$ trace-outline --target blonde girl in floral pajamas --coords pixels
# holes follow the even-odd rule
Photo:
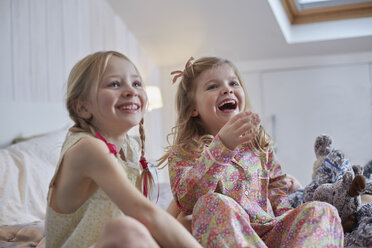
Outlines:
[[[285,181],[280,166],[273,152],[270,138],[260,124],[259,116],[249,111],[250,107],[243,84],[236,68],[229,60],[213,57],[203,57],[192,63],[190,58],[184,70],[175,72],[174,82],[180,77],[181,81],[178,87],[177,98],[178,119],[173,131],[174,142],[163,157],[162,162],[168,161],[172,191],[176,202],[180,210],[187,214],[192,214],[192,235],[205,247],[343,247],[343,229],[336,209],[327,203],[317,202],[308,202],[295,209],[291,208],[287,196],[288,185]]]

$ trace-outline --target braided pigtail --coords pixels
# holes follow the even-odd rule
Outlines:
[[[141,143],[141,155],[140,162],[142,171],[137,181],[137,187],[141,189],[145,197],[149,197],[152,191],[154,183],[154,180],[152,175],[148,167],[148,163],[145,158],[144,156],[145,148],[145,136],[143,124],[144,123],[144,119],[142,118],[139,124],[139,131]]]
[[[86,132],[91,133],[94,137],[96,133],[96,132],[93,126],[87,121],[83,119],[78,117],[75,121],[76,124],[69,129],[72,132]]]

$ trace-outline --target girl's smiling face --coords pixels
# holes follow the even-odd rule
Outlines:
[[[143,117],[147,101],[147,96],[144,89],[142,80],[132,63],[125,59],[113,55],[109,60],[101,81],[97,91],[93,86],[86,106],[92,117],[91,122],[93,126],[97,128],[100,132],[108,134],[111,133],[116,133],[127,132],[129,129],[138,124]]]
[[[207,131],[212,135],[216,135],[225,124],[229,120],[238,113],[244,111],[245,107],[245,94],[240,82],[233,69],[231,66],[225,63],[205,71],[198,76],[194,81],[196,85],[195,94],[195,107],[192,116],[194,117],[199,116]]]

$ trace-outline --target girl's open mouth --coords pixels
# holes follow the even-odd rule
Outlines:
[[[236,110],[237,108],[237,101],[232,99],[229,99],[224,101],[218,105],[218,109],[222,111]]]

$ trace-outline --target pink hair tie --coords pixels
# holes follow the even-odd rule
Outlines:
[[[147,178],[147,174],[145,173],[142,175],[144,176],[143,185],[143,194],[145,197],[149,197],[147,196],[152,192],[148,192]],[[149,166],[149,164],[145,158],[143,156],[140,160],[140,163],[142,166],[143,171],[149,171],[147,172],[151,173]],[[156,203],[157,203],[159,199],[160,189],[159,183],[157,183],[158,188],[157,192],[157,196]],[[155,170],[156,173],[155,174],[158,181],[158,176],[156,168]]]
[[[148,194],[147,189],[147,174],[144,174],[144,178],[143,191],[144,196],[147,197]],[[149,170],[148,167],[148,163],[144,157],[142,159],[141,157],[140,163],[142,166],[142,168],[144,171]]]
[[[177,80],[178,78],[183,76],[184,71],[180,70],[176,70],[176,71],[171,72],[171,75],[176,75],[173,78],[172,83],[173,81],[173,85]],[[192,59],[193,60],[195,59],[191,56],[187,62],[185,66],[185,69],[189,67],[190,66],[191,66]]]

